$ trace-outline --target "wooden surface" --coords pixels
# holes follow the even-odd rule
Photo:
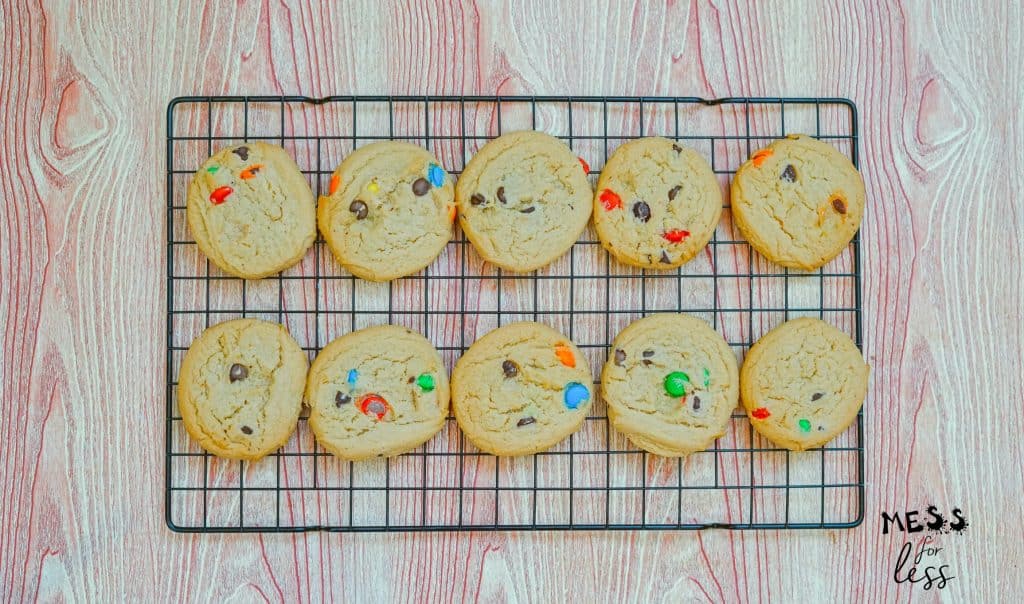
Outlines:
[[[666,6],[580,3],[447,5],[439,2],[381,9],[373,1],[338,8],[298,2],[185,3],[152,8],[149,3],[33,4],[7,1],[0,4],[0,192],[4,204],[0,240],[0,315],[3,319],[0,491],[0,600],[96,600],[378,600],[593,601],[881,600],[933,599],[989,601],[1020,599],[1024,534],[1018,502],[1024,483],[1021,437],[1024,295],[1021,210],[1024,89],[1018,75],[1024,11],[1008,3],[807,4],[670,3]],[[464,94],[836,95],[849,97],[860,106],[861,161],[870,201],[864,224],[864,352],[874,370],[866,410],[866,520],[853,530],[781,532],[641,532],[191,536],[171,533],[164,524],[165,249],[164,114],[168,100],[182,94],[267,93],[428,93]],[[971,524],[963,534],[936,535],[940,559],[956,577],[942,591],[892,580],[904,534],[882,534],[881,512],[923,510],[961,508]]]

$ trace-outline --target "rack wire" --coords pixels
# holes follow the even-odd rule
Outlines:
[[[728,203],[715,236],[701,255],[677,270],[653,271],[623,266],[604,252],[590,226],[570,252],[544,269],[525,274],[507,273],[482,261],[459,230],[436,262],[420,273],[385,284],[363,282],[337,266],[320,237],[302,263],[266,280],[246,281],[222,273],[199,253],[185,223],[185,192],[191,175],[214,150],[244,141],[264,140],[282,145],[295,158],[317,196],[326,191],[332,170],[353,148],[379,140],[406,140],[428,147],[456,178],[472,154],[490,139],[513,129],[541,129],[562,139],[589,163],[592,185],[611,152],[625,140],[660,134],[694,148],[710,162],[725,193],[730,177],[751,152],[789,133],[806,133],[833,144],[858,164],[857,107],[841,98],[729,98],[708,100],[692,97],[335,96],[317,99],[298,96],[175,97],[167,108],[167,240],[166,523],[180,532],[416,531],[500,529],[756,529],[845,528],[859,525],[864,515],[863,417],[826,447],[800,453],[779,449],[753,431],[744,413],[733,412],[726,434],[707,451],[669,460],[640,451],[608,425],[605,404],[598,396],[581,430],[550,450],[523,458],[497,458],[474,449],[451,418],[436,438],[401,457],[353,463],[342,461],[319,449],[302,414],[296,434],[277,452],[256,463],[220,460],[203,452],[185,433],[177,406],[177,375],[188,344],[207,326],[244,315],[282,322],[312,358],[327,342],[351,330],[380,323],[402,324],[425,334],[441,352],[449,369],[476,337],[517,319],[547,323],[574,339],[598,376],[613,337],[632,320],[658,312],[685,312],[707,319],[727,340],[739,359],[764,332],[793,317],[816,316],[837,326],[862,344],[860,234],[838,258],[813,273],[783,269],[756,255],[733,227]]]

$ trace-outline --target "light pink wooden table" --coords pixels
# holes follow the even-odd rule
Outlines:
[[[280,2],[0,4],[0,199],[0,308],[4,338],[0,367],[0,600],[249,600],[738,601],[1020,600],[1024,543],[1021,518],[1024,320],[1020,196],[1024,158],[1021,7],[1002,2],[833,3],[600,3],[416,3],[398,8],[365,2],[343,7],[287,0]],[[784,532],[594,532],[192,536],[171,533],[164,524],[165,108],[174,95],[232,93],[321,95],[363,93],[846,96],[860,106],[861,163],[870,202],[864,225],[864,353],[874,369],[866,410],[866,521],[856,530]],[[923,509],[932,504],[946,512],[958,506],[971,523],[963,535],[935,535],[940,552],[921,564],[947,564],[955,577],[943,591],[893,581],[901,544],[925,535],[883,534],[880,513]]]

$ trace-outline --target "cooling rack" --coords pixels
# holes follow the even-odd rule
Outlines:
[[[191,174],[219,147],[260,139],[282,145],[296,160],[317,196],[326,190],[332,170],[352,149],[377,140],[406,140],[429,148],[455,177],[484,142],[513,129],[539,129],[559,137],[589,164],[592,185],[610,153],[625,140],[660,134],[697,150],[710,162],[725,193],[731,175],[751,152],[789,133],[808,133],[835,146],[858,164],[857,110],[850,100],[835,98],[757,98],[506,96],[335,96],[317,99],[295,96],[175,97],[167,107],[167,242],[166,523],[181,532],[504,530],[531,529],[783,529],[856,527],[864,511],[863,414],[846,432],[822,448],[796,454],[776,447],[753,431],[744,413],[734,412],[725,435],[707,451],[669,460],[640,451],[608,425],[605,404],[597,397],[581,430],[549,451],[522,458],[496,458],[474,449],[450,417],[441,433],[420,448],[399,457],[354,463],[341,461],[318,448],[302,414],[296,434],[279,451],[256,463],[220,460],[203,452],[186,435],[176,404],[177,377],[184,351],[205,326],[246,315],[284,323],[311,358],[330,340],[354,329],[389,322],[423,332],[443,354],[448,368],[477,337],[515,320],[536,320],[561,330],[578,344],[597,376],[613,337],[632,320],[657,312],[685,312],[707,319],[726,339],[739,359],[760,336],[783,321],[800,316],[820,317],[848,333],[861,346],[861,266],[859,234],[838,258],[815,272],[779,268],[754,253],[734,228],[728,203],[713,239],[701,255],[677,270],[652,271],[623,266],[607,255],[589,226],[570,252],[546,268],[527,274],[507,273],[482,261],[459,229],[438,260],[420,273],[381,285],[356,279],[338,266],[320,238],[300,264],[264,281],[245,281],[221,272],[198,251],[185,222],[185,194]]]

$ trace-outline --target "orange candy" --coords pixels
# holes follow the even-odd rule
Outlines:
[[[336,174],[332,176],[329,188],[329,194],[334,194],[340,185],[340,175]]]
[[[253,178],[264,166],[261,164],[255,164],[248,167],[241,171],[239,175],[243,180],[247,180]]]
[[[769,157],[773,154],[773,150],[765,148],[767,149],[762,149],[754,153],[751,157],[752,164],[756,167],[760,167],[763,162]]]
[[[576,365],[575,357],[571,349],[566,344],[559,344],[555,346],[555,353],[562,364],[573,369]]]

